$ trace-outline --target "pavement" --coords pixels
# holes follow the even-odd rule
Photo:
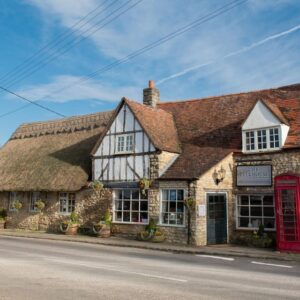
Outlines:
[[[195,254],[220,255],[230,257],[242,257],[288,261],[300,261],[300,254],[281,252],[270,249],[262,249],[238,246],[229,244],[223,245],[197,246],[190,246],[165,243],[155,243],[139,241],[131,239],[113,236],[109,238],[101,238],[84,235],[69,236],[62,234],[56,234],[39,231],[13,230],[6,229],[4,230],[0,230],[0,236],[25,237],[23,238],[41,239],[61,241],[85,243],[119,247],[134,248],[170,252],[174,253]]]
[[[229,300],[255,300],[300,299],[299,279],[300,275],[300,262],[281,262],[270,260],[239,257],[215,256],[203,254],[180,253],[123,247],[118,247],[101,244],[81,243],[69,241],[18,237],[0,235],[0,300],[44,300],[57,299],[61,300],[94,299],[109,299],[123,300],[142,299],[177,300],[181,299],[198,300],[216,299]]]

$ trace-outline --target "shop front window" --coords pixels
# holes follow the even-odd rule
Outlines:
[[[184,225],[184,211],[185,213],[184,204],[184,199],[186,196],[186,191],[182,189],[165,189],[161,190],[161,216],[160,220],[161,224],[168,225],[174,225],[174,226],[178,225],[180,226]]]
[[[129,223],[148,223],[148,197],[147,192],[145,195],[141,193],[139,189],[115,189],[114,192],[114,222]]]
[[[237,227],[242,229],[243,228],[258,229],[261,224],[263,225],[266,230],[270,230],[275,229],[275,218],[274,203],[274,199],[273,195],[239,195],[237,202]]]

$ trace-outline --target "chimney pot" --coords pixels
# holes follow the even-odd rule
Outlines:
[[[154,80],[149,80],[149,88],[155,88],[155,85]]]

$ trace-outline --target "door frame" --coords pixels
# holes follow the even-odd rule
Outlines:
[[[211,195],[223,195],[225,196],[226,210],[226,236],[227,234],[226,241],[227,245],[229,242],[229,232],[228,228],[229,224],[228,215],[228,192],[226,191],[206,191],[205,194],[206,215],[206,231],[205,229],[206,237],[206,245],[208,244],[207,241],[208,237],[207,230],[207,224],[208,218],[207,214],[208,210],[208,196]]]

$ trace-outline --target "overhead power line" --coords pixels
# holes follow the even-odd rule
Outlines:
[[[66,117],[66,116],[45,106],[38,103],[36,102],[38,101],[34,101],[20,95],[8,89],[1,86],[0,85],[0,89],[17,97],[21,99],[30,103],[31,104],[41,108],[57,115],[61,117]],[[5,115],[5,114],[1,116],[1,117]]]
[[[37,56],[41,54],[43,54],[43,52],[51,50],[54,46],[58,44],[65,39],[65,38],[74,34],[74,31],[78,31],[80,29],[95,18],[96,17],[104,11],[102,10],[91,18],[86,21],[80,26],[77,29],[76,27],[90,16],[100,8],[107,2],[110,0],[107,0],[100,4],[86,15],[71,26],[71,27],[64,31],[51,41],[43,46],[31,55],[24,60],[24,61],[17,65],[12,69],[2,76],[0,77],[0,81],[3,82],[7,77],[11,77],[12,76],[16,73],[18,73],[18,70],[22,69],[23,66],[26,65],[32,61]],[[115,0],[113,4],[118,1],[119,0]],[[52,45],[51,47],[49,46]]]
[[[204,23],[209,21],[229,11],[242,4],[250,0],[237,0],[226,4],[206,15],[198,18],[192,22],[174,31],[151,43],[135,51],[124,57],[93,72],[92,72],[71,84],[64,87],[44,96],[36,101],[40,101],[48,98],[58,93],[68,89],[75,85],[77,85],[89,80],[121,64],[125,63],[142,54],[165,43],[170,40],[182,34],[199,26]],[[19,108],[6,113],[6,116],[14,113],[28,107],[30,105],[26,105]]]
[[[197,27],[202,24],[211,20],[225,13],[246,2],[250,0],[238,0],[229,3],[210,13],[197,19],[189,24],[178,29],[151,43],[137,50],[122,58],[117,60],[112,63],[105,66],[93,72],[92,72],[71,84],[60,89],[52,93],[45,96],[39,100],[45,99],[51,96],[60,92],[68,89],[73,86],[89,80],[121,64],[123,64],[144,53],[163,44],[172,39],[184,33]]]
[[[44,67],[70,50],[75,46],[81,42],[105,27],[106,26],[111,23],[144,0],[139,0],[134,3],[127,8],[123,10],[122,9],[128,5],[128,4],[134,0],[129,0],[124,4],[123,4],[108,15],[95,24],[91,26],[86,30],[78,37],[76,37],[67,43],[60,49],[55,53],[50,54],[48,58],[40,60],[32,66],[26,68],[12,81],[8,82],[8,87],[12,86],[35,73]],[[112,18],[110,20],[109,18],[121,10],[122,11]],[[109,20],[100,26],[99,26],[104,20],[109,19]],[[96,29],[89,33],[87,33],[94,28],[97,27]]]

